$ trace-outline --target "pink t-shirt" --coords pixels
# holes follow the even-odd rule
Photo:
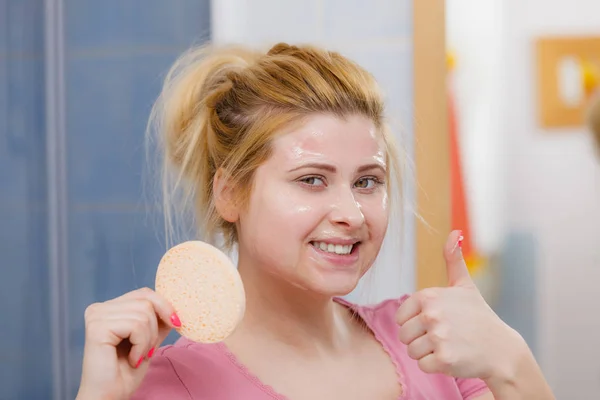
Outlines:
[[[152,359],[148,372],[142,384],[133,397],[134,400],[181,400],[185,399],[204,400],[288,400],[285,396],[277,393],[269,386],[264,384],[237,360],[223,343],[211,344],[200,344],[181,338],[174,344],[161,348]],[[457,379],[439,374],[426,374],[419,369],[417,362],[407,355],[406,346],[398,340],[398,327],[394,319],[398,307],[408,296],[402,298],[386,301],[374,306],[359,306],[340,299],[335,300],[356,311],[373,332],[377,339],[390,356],[397,369],[398,378],[404,392],[398,400],[453,400],[474,399],[490,391],[484,382],[478,379]]]

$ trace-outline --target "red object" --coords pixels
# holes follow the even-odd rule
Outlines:
[[[452,229],[459,229],[463,231],[463,236],[462,249],[464,258],[468,261],[476,258],[473,250],[472,235],[470,229],[470,222],[464,184],[464,180],[462,168],[459,138],[459,128],[455,100],[450,90],[448,98],[449,116],[450,153],[451,197],[451,223]]]

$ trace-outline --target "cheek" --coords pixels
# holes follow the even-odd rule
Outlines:
[[[372,240],[376,242],[381,242],[382,241],[388,226],[389,220],[389,212],[386,194],[383,194],[379,196],[370,196],[364,199],[359,202]]]
[[[320,212],[317,196],[305,196],[292,189],[279,186],[278,188],[262,189],[251,201],[248,211],[241,220],[241,234],[240,241],[244,242],[246,256],[252,260],[255,266],[285,279],[293,279],[303,258],[302,254],[305,249],[305,241],[318,223]]]
[[[248,240],[258,243],[258,247],[265,247],[274,254],[279,254],[292,251],[311,233],[319,219],[320,212],[318,199],[314,199],[316,196],[304,195],[294,188],[278,187],[262,187],[255,190],[257,195],[252,198],[248,211],[242,220],[242,233],[246,235]]]

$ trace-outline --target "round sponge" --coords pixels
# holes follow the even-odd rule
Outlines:
[[[174,307],[182,325],[176,332],[193,341],[205,343],[212,343],[222,341],[232,333],[242,319],[245,309],[245,293],[241,278],[236,268],[228,257],[218,249],[202,241],[188,241],[175,246],[167,251],[160,261],[156,275],[155,286],[156,292],[162,295]]]

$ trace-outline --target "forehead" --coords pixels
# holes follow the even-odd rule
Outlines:
[[[373,157],[384,163],[385,146],[380,134],[371,120],[362,116],[354,115],[343,118],[331,115],[314,115],[305,119],[304,123],[289,130],[284,130],[273,142],[273,158],[278,160],[291,162],[309,158],[318,158],[335,162],[348,161],[361,162],[365,160],[373,161]]]

